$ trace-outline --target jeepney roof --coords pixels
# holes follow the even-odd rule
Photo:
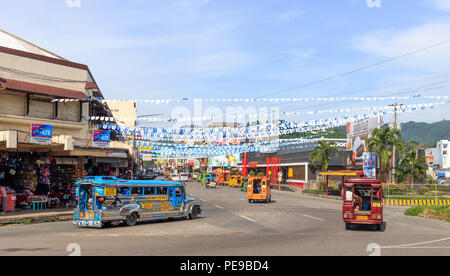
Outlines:
[[[106,176],[95,176],[93,177],[89,176],[84,179],[77,182],[74,184],[77,186],[85,184],[88,184],[96,186],[115,186],[119,187],[138,186],[184,186],[184,184],[180,182],[165,181],[145,180],[127,180],[114,177]]]
[[[345,180],[344,184],[345,186],[362,185],[366,185],[370,186],[372,185],[377,186],[381,186],[381,182],[379,180],[375,179],[353,178],[355,179],[349,179]]]

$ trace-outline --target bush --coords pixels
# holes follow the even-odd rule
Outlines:
[[[412,216],[418,216],[418,215],[423,213],[425,207],[423,206],[417,206],[410,208],[405,211],[405,215]]]
[[[418,192],[420,195],[424,195],[428,193],[430,190],[431,189],[427,186],[420,186],[418,190]]]

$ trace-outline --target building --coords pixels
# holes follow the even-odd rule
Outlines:
[[[99,148],[93,142],[94,132],[98,130],[98,122],[88,120],[94,116],[112,117],[113,115],[107,106],[100,101],[104,98],[88,66],[68,60],[64,58],[4,31],[0,29],[0,180],[2,185],[11,185],[18,190],[35,190],[37,185],[55,183],[55,190],[66,193],[74,176],[81,177],[88,173],[118,173],[120,169],[128,168],[131,144],[125,141],[111,141],[109,147]],[[46,138],[36,142],[32,125],[44,127]]]
[[[442,140],[438,142],[437,143],[437,147],[432,149],[431,149],[433,157],[433,161],[434,165],[439,167],[441,169],[449,169],[450,167],[450,142],[447,140]]]
[[[297,145],[285,145],[280,147],[278,151],[271,153],[252,153],[244,154],[243,159],[243,166],[247,165],[248,171],[262,172],[267,176],[271,178],[272,183],[278,183],[278,174],[282,172],[283,183],[291,184],[303,188],[307,188],[309,183],[317,179],[318,170],[313,165],[310,160],[310,155],[314,148],[314,143],[304,144],[300,147]],[[336,143],[340,154],[337,156],[332,155],[329,165],[329,170],[340,170],[353,169],[352,155],[352,151],[347,149],[347,139],[324,139]]]
[[[137,114],[136,103],[133,101],[107,101],[107,104],[113,115],[116,119],[117,124],[121,126],[132,127],[136,127],[136,122]]]

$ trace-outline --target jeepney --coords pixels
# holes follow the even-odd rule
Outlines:
[[[125,180],[108,176],[102,176],[98,177],[88,177],[75,183],[76,187],[76,192],[77,206],[74,212],[73,224],[82,227],[91,227],[100,228],[111,223],[118,224],[122,222],[129,226],[135,225],[138,221],[154,219],[175,218],[195,219],[202,212],[200,203],[193,198],[186,196],[185,186],[180,182]]]
[[[267,203],[271,202],[271,187],[267,177],[263,176],[255,176],[249,178],[248,186],[247,191],[247,197],[250,203],[258,201]]]
[[[350,179],[345,181],[342,189],[343,205],[343,218],[346,230],[350,230],[352,225],[376,225],[377,230],[381,231],[384,223],[383,220],[383,191],[381,182],[375,179]]]
[[[242,180],[242,176],[236,175],[234,175],[230,177],[229,186],[234,188],[235,187],[241,187]]]

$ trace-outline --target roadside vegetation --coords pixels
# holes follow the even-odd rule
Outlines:
[[[443,220],[450,222],[450,206],[417,206],[410,208],[405,211],[405,215],[412,216],[426,217],[442,219]]]

